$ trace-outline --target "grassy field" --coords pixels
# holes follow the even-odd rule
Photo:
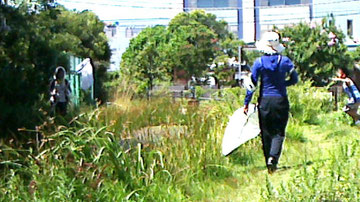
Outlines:
[[[228,157],[221,156],[221,140],[228,118],[243,102],[244,92],[238,88],[226,89],[222,92],[223,100],[190,103],[186,100],[175,100],[165,97],[148,100],[132,99],[128,96],[119,96],[113,104],[84,112],[68,120],[55,120],[47,119],[37,132],[43,136],[42,141],[19,145],[14,141],[1,142],[0,151],[0,173],[1,177],[0,190],[1,201],[187,201],[360,201],[360,145],[359,128],[351,125],[351,120],[342,112],[333,110],[333,102],[324,90],[310,87],[309,82],[289,89],[291,112],[283,153],[279,165],[280,169],[274,175],[268,175],[262,153],[260,137],[249,141]],[[23,131],[24,135],[36,135],[35,131]]]

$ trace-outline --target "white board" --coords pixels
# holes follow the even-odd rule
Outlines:
[[[86,59],[81,62],[81,63],[76,66],[76,71],[81,74],[81,87],[83,90],[87,90],[88,89],[92,86],[94,81],[93,78],[93,68],[91,64],[90,58],[86,58]]]
[[[258,117],[257,107],[253,104],[249,104],[249,110],[246,116],[243,111],[244,109],[243,107],[236,110],[230,118],[225,131],[222,142],[222,154],[226,156],[230,154],[234,150],[249,140],[254,138],[260,134],[259,122]]]

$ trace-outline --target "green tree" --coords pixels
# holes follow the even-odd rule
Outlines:
[[[360,63],[360,47],[357,47],[355,50],[350,52],[350,54],[353,59],[356,63]]]
[[[51,38],[50,43],[53,48],[57,50],[66,52],[82,58],[90,58],[94,61],[95,67],[95,97],[101,100],[105,100],[107,96],[102,84],[105,82],[107,68],[109,65],[111,54],[110,48],[108,44],[108,40],[104,32],[104,24],[94,13],[89,11],[77,12],[69,11],[60,6],[55,9],[49,9],[40,13],[39,17],[42,18],[43,25],[51,34]]]
[[[162,27],[157,27],[145,29],[135,38],[131,40],[130,45],[122,57],[121,69],[123,78],[126,78],[136,84],[138,92],[143,92],[147,89],[151,89],[156,82],[161,81],[166,81],[170,78],[179,78],[178,72],[185,72],[183,79],[189,80],[192,76],[197,77],[203,77],[216,57],[232,57],[237,54],[237,47],[240,43],[227,29],[227,23],[224,21],[217,21],[215,15],[211,14],[207,14],[203,11],[198,10],[190,13],[181,13],[174,17],[169,24],[168,28]]]
[[[232,78],[235,73],[235,69],[231,67],[231,66],[229,63],[229,57],[226,55],[221,55],[223,56],[218,56],[214,61],[215,66],[214,68],[214,72],[213,76],[215,79],[216,84],[219,89],[224,85],[233,85],[235,81]]]
[[[174,17],[169,24],[168,30],[170,34],[170,40],[166,47],[167,51],[165,51],[168,56],[166,61],[169,68],[173,71],[185,70],[186,74],[185,76],[187,80],[192,76],[199,77],[204,75],[209,66],[218,54],[222,50],[221,43],[228,38],[230,34],[227,29],[227,23],[224,21],[217,21],[216,16],[200,10],[197,10],[190,13],[181,13]]]
[[[11,29],[0,34],[0,112],[0,130],[3,132],[9,129],[13,130],[22,126],[30,127],[32,122],[38,120],[38,114],[34,108],[40,97],[41,93],[47,92],[48,80],[52,72],[49,68],[54,64],[52,58],[55,58],[58,52],[49,46],[47,35],[42,33],[38,28],[36,23],[36,17],[27,13],[27,8],[21,7],[16,9],[11,7],[1,6],[0,11],[7,20],[7,24]]]
[[[38,25],[42,33],[49,35],[49,43],[52,48],[62,53],[64,52],[82,58],[86,58],[90,57],[94,62],[95,66],[95,97],[101,100],[106,99],[106,92],[104,91],[103,84],[105,80],[107,67],[108,67],[111,54],[107,38],[103,30],[104,29],[104,25],[94,13],[87,11],[79,12],[69,11],[60,5],[59,7],[43,10],[37,15]],[[62,54],[57,54],[55,65],[62,65],[66,67],[68,66],[66,55]]]
[[[132,39],[129,46],[125,52],[122,57],[121,67],[121,71],[123,78],[127,79],[131,82],[137,86],[137,93],[144,92],[152,89],[154,85],[158,82],[169,80],[168,73],[168,68],[164,66],[161,60],[159,50],[161,45],[166,43],[167,38],[166,33],[166,28],[163,26],[157,26],[144,29],[137,37]]]
[[[39,102],[42,98],[46,101],[46,95],[48,91],[49,80],[56,66],[58,65],[69,66],[65,52],[69,52],[77,56],[84,57],[90,57],[97,61],[104,63],[108,63],[110,56],[110,50],[103,29],[104,25],[100,21],[93,13],[87,12],[77,13],[68,11],[61,7],[42,10],[37,13],[29,11],[26,4],[22,4],[18,7],[0,6],[0,12],[6,20],[7,25],[10,29],[4,30],[0,36],[0,126],[0,131],[14,130],[20,127],[33,127],[35,122],[39,121],[41,115],[38,110]],[[98,73],[97,78],[101,78]]]
[[[314,85],[318,86],[327,85],[329,77],[331,77],[337,67],[349,66],[351,58],[347,53],[347,48],[344,44],[345,37],[343,33],[332,24],[327,23],[327,19],[324,19],[321,24],[311,26],[305,23],[301,23],[295,26],[287,27],[280,31],[285,42],[286,48],[285,53],[293,60],[302,80],[312,80]]]
[[[55,9],[48,10],[40,13],[38,17],[42,27],[52,34],[51,46],[58,50],[66,51],[80,57],[90,57],[94,60],[99,61],[108,61],[111,55],[104,30],[104,25],[94,13],[89,11],[77,12],[69,11],[60,6]]]

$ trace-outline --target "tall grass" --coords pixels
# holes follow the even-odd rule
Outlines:
[[[5,182],[2,187],[4,200],[33,199],[62,200],[86,200],[93,199],[114,200],[118,199],[145,200],[183,200],[193,195],[195,185],[188,182],[200,183],[202,179],[222,177],[230,174],[224,166],[225,162],[219,153],[220,138],[222,128],[213,127],[223,124],[222,118],[215,118],[213,113],[208,114],[205,108],[190,105],[185,101],[176,102],[167,98],[156,100],[132,100],[126,97],[117,100],[115,104],[109,107],[97,109],[88,113],[84,113],[75,118],[69,126],[60,126],[57,133],[44,133],[43,146],[37,151],[29,149],[26,156],[22,156],[19,160],[27,164],[21,165],[19,169],[7,167],[10,173],[4,175]],[[145,135],[140,132],[147,131]]]
[[[110,105],[87,111],[60,125],[48,120],[46,124],[37,131],[42,134],[43,138],[39,145],[30,144],[21,148],[9,143],[2,143],[0,149],[0,173],[2,180],[0,186],[0,197],[2,201],[111,201],[195,201],[236,199],[230,195],[241,191],[242,197],[251,200],[271,200],[278,201],[359,199],[358,170],[359,140],[350,135],[346,135],[346,142],[333,145],[334,149],[320,150],[315,157],[301,157],[317,150],[310,148],[303,154],[303,148],[309,146],[315,139],[309,132],[322,134],[326,141],[339,142],[342,138],[341,133],[358,130],[355,128],[345,129],[346,119],[341,113],[331,111],[331,104],[321,89],[312,88],[306,84],[289,89],[289,93],[292,106],[288,129],[288,143],[292,148],[284,151],[288,163],[297,163],[287,180],[279,185],[270,177],[263,179],[265,168],[263,161],[260,138],[256,138],[243,145],[229,157],[222,157],[220,148],[222,136],[229,116],[243,103],[244,91],[238,88],[223,90],[220,94],[221,100],[196,103],[164,97],[153,99],[135,99],[129,94],[121,95]],[[258,191],[254,192],[246,192],[246,186]],[[327,120],[338,123],[336,127]],[[297,157],[287,156],[293,154]]]

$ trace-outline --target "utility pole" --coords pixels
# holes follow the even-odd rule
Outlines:
[[[238,61],[239,65],[238,69],[239,73],[239,80],[241,80],[241,75],[242,77],[241,72],[242,74],[241,70],[242,71],[241,65],[242,57],[241,59],[242,55],[241,53],[242,47],[243,46],[239,46],[238,49]]]
[[[256,5],[257,7],[256,0],[254,0],[254,41],[258,40],[257,39],[257,19],[258,21],[257,16],[257,9]]]

